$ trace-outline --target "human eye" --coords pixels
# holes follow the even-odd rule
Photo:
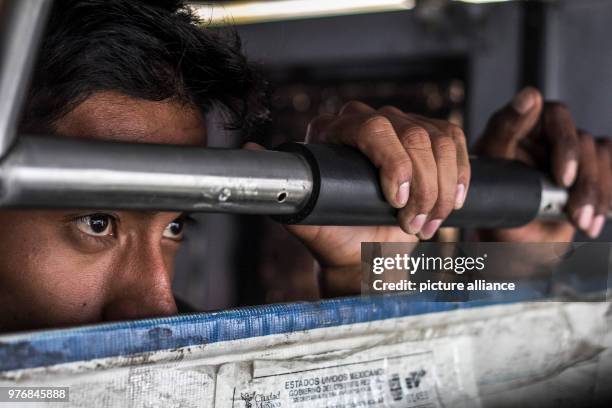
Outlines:
[[[115,236],[115,223],[116,221],[114,216],[110,214],[100,213],[95,213],[77,217],[74,221],[78,229],[85,234],[96,237]]]
[[[163,237],[176,241],[182,241],[183,239],[185,227],[188,220],[188,216],[180,216],[168,224],[165,229],[163,233]]]

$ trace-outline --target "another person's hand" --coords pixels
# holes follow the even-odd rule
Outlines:
[[[497,241],[544,242],[571,242],[577,227],[593,238],[598,237],[605,222],[605,215],[609,208],[612,195],[612,169],[611,165],[612,145],[608,140],[597,141],[589,134],[578,130],[567,107],[560,103],[544,102],[540,93],[534,88],[525,88],[506,106],[494,114],[490,120],[483,136],[477,144],[476,153],[480,155],[520,160],[550,175],[556,184],[569,189],[570,197],[567,208],[568,220],[557,222],[535,221],[523,227],[490,231],[481,231],[482,239]]]
[[[348,102],[337,115],[321,115],[310,123],[306,138],[308,143],[338,143],[355,147],[368,157],[379,170],[381,186],[386,200],[398,210],[398,227],[386,226],[368,227],[314,226],[288,225],[288,230],[297,236],[311,251],[321,266],[321,286],[323,291],[337,294],[359,292],[360,276],[360,254],[361,242],[414,242],[420,239],[430,239],[451,211],[462,206],[469,188],[470,170],[465,136],[460,128],[447,122],[405,113],[394,107],[385,107],[378,110],[359,102]],[[257,148],[251,144],[246,148]]]

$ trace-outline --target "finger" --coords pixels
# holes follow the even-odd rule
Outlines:
[[[544,108],[542,119],[542,131],[545,138],[551,147],[551,171],[556,183],[569,188],[574,182],[577,174],[579,154],[579,137],[572,117],[567,107],[560,103],[547,103]]]
[[[305,142],[310,143],[320,143],[326,140],[327,136],[326,132],[329,127],[333,121],[337,119],[337,115],[327,114],[321,114],[316,117],[308,123],[305,139]]]
[[[471,178],[471,168],[469,160],[469,156],[466,139],[462,129],[457,126],[453,126],[451,130],[451,134],[455,142],[457,161],[457,192],[455,198],[454,208],[459,209],[463,207],[469,189]]]
[[[469,187],[471,176],[471,169],[469,160],[469,156],[466,139],[464,132],[460,127],[446,121],[423,117],[419,115],[414,115],[421,120],[430,123],[438,128],[443,134],[448,135],[454,140],[456,152],[457,174],[457,188],[454,203],[454,208],[458,209],[462,207],[465,201]]]
[[[413,176],[410,188],[410,199],[405,207],[400,210],[398,215],[401,227],[410,234],[416,234],[422,231],[427,221],[431,222],[424,232],[428,237],[431,231],[435,232],[441,221],[437,219],[430,219],[429,215],[438,200],[438,170],[429,134],[425,128],[413,122],[407,122],[405,127],[401,131],[399,135],[401,143],[411,160]]]
[[[412,177],[412,163],[410,157],[402,145],[395,130],[389,118],[375,112],[371,114],[343,114],[328,127],[326,141],[344,144],[355,147],[365,155],[379,171],[381,188],[386,200],[395,208],[403,208],[409,200]]]
[[[312,135],[317,134],[317,141],[341,143],[355,147],[368,157],[373,164],[379,169],[380,185],[386,200],[395,208],[402,208],[407,204],[410,193],[410,182],[412,178],[412,166],[410,158],[401,144],[391,121],[367,105],[356,101],[347,102],[341,109],[340,113],[335,119],[330,121],[329,118],[322,118],[313,125]],[[316,130],[325,127],[324,131]]]
[[[406,232],[413,234],[418,233],[421,239],[430,239],[438,229],[443,221],[453,209],[457,188],[457,177],[456,150],[453,138],[445,134],[433,121],[419,115],[407,114],[392,106],[385,106],[378,111],[390,118],[399,135],[403,145],[411,157],[413,164],[414,183],[411,188],[411,200],[406,208],[399,212],[400,223]],[[414,163],[420,164],[418,168]]]
[[[477,149],[478,153],[493,157],[513,159],[517,157],[517,148],[520,141],[529,135],[532,130],[536,127],[542,108],[543,101],[540,92],[534,88],[528,87],[522,90],[515,96],[511,102],[492,116],[487,125],[484,133],[477,145]]]
[[[612,198],[612,162],[610,159],[610,154],[612,143],[608,139],[599,140],[596,146],[597,150],[598,176],[598,183],[599,193],[598,202],[595,211],[595,215],[588,232],[590,237],[595,238],[600,235],[606,220],[606,215],[608,211],[610,202]]]
[[[394,107],[383,107],[378,111],[393,119],[397,131],[401,123],[410,123],[414,126],[421,126],[426,130],[430,137],[433,153],[437,168],[438,193],[437,200],[419,234],[422,239],[430,239],[436,232],[443,220],[447,218],[453,208],[461,208],[465,199],[466,187],[469,183],[470,173],[468,153],[464,135],[460,128],[445,121],[428,118],[413,114],[406,114]],[[409,214],[405,217],[409,219],[413,214]],[[461,182],[458,180],[461,175]],[[404,216],[400,212],[400,217]]]
[[[576,181],[571,190],[568,206],[568,210],[573,223],[584,232],[588,233],[593,221],[596,206],[598,202],[598,169],[597,154],[594,141],[592,136],[582,132],[579,136],[579,163]]]
[[[421,239],[430,239],[439,228],[444,219],[446,219],[454,207],[457,197],[458,190],[457,173],[457,150],[451,130],[447,124],[437,123],[430,119],[418,115],[406,114],[393,107],[386,107],[379,110],[391,118],[397,129],[407,125],[413,127],[422,127],[428,133],[437,172],[437,200],[427,216],[427,219],[419,234]],[[403,146],[408,149],[408,146]]]
[[[423,239],[430,239],[435,233],[440,226],[444,219],[446,219],[454,207],[457,190],[457,159],[456,148],[454,140],[450,137],[441,133],[430,132],[430,137],[433,154],[437,168],[437,173],[438,193],[436,202],[429,214],[428,220],[421,231],[420,236]]]
[[[400,124],[406,120],[418,118],[416,119],[426,119],[426,118],[418,115],[406,113],[394,106],[386,105],[377,110],[378,112],[384,115],[389,117],[393,117],[400,121],[397,123]]]
[[[311,143],[333,142],[334,134],[331,132],[340,126],[332,126],[334,122],[342,118],[342,122],[346,122],[348,117],[353,119],[357,116],[366,117],[370,115],[374,115],[376,112],[373,108],[359,101],[349,101],[342,106],[338,115],[326,114],[322,114],[313,119],[308,125],[305,140],[306,142]]]
[[[376,112],[376,110],[364,103],[357,101],[349,101],[342,106],[339,112],[339,116],[347,115],[362,114],[372,114]]]

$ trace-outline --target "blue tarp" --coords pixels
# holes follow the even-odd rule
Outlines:
[[[164,350],[277,334],[380,320],[385,319],[489,305],[500,301],[441,302],[419,301],[411,297],[395,295],[346,298],[307,303],[278,304],[227,310],[218,312],[193,314],[162,318],[104,324],[74,328],[36,332],[0,339],[0,371],[45,366],[70,362]]]

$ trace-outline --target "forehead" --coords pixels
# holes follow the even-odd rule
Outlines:
[[[69,113],[55,123],[55,130],[58,135],[65,137],[84,138],[129,142],[171,144],[204,145],[206,141],[206,124],[200,112],[186,104],[174,101],[151,101],[134,98],[115,92],[100,92],[90,96]]]

